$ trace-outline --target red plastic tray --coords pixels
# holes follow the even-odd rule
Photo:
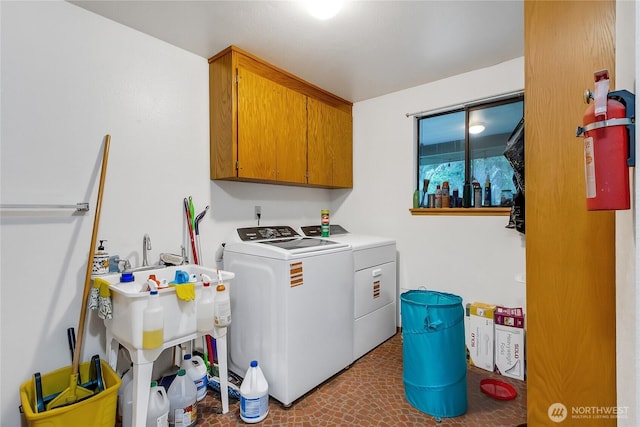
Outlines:
[[[517,395],[516,390],[509,384],[505,382],[499,380],[493,379],[484,379],[480,381],[480,385],[481,391],[490,396],[496,399],[501,400],[510,400],[514,399]]]

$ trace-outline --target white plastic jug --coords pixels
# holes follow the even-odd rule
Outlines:
[[[117,397],[117,416],[120,422],[123,423],[123,415],[125,403],[124,394],[128,384],[132,381],[133,377],[133,368],[131,367],[126,371],[122,377],[121,385],[118,390]],[[128,400],[132,400],[131,398]],[[132,396],[132,390],[131,393]]]
[[[152,381],[151,384],[147,414],[147,418],[146,427],[168,427],[169,425],[168,417],[170,409],[170,402],[164,387],[158,385],[156,381]]]
[[[191,378],[196,386],[197,392],[197,401],[201,400],[206,396],[208,381],[206,364],[200,356],[193,356],[190,354],[185,354],[180,368],[185,370],[188,377]]]
[[[169,387],[167,394],[170,402],[169,423],[169,427],[190,427],[195,425],[197,421],[197,398],[196,400],[197,390],[195,384],[186,374],[185,369],[180,369],[177,375]]]
[[[134,382],[132,378],[130,381],[128,381],[124,388],[122,396],[122,427],[131,427],[133,424],[133,390]]]
[[[240,416],[243,421],[247,423],[258,423],[265,419],[269,411],[268,400],[268,384],[261,369],[258,365],[258,362],[254,360],[247,371],[240,388]]]

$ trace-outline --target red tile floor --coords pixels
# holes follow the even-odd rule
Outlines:
[[[468,409],[464,415],[452,418],[443,418],[439,424],[433,416],[421,412],[410,405],[405,398],[403,382],[402,342],[401,333],[398,333],[384,343],[358,360],[349,368],[328,380],[295,402],[287,410],[270,397],[269,412],[265,421],[254,425],[267,426],[293,426],[308,427],[331,426],[436,426],[513,427],[526,423],[526,382],[510,379],[473,367],[469,368],[467,378]],[[198,426],[245,426],[239,415],[239,402],[231,398],[229,412],[223,415],[218,413],[221,407],[218,394],[209,389],[207,397],[198,404]],[[512,385],[518,394],[514,400],[506,401],[496,400],[481,392],[478,384],[483,378],[498,378]]]

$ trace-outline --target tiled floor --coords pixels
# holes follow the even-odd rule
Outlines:
[[[464,415],[452,418],[443,418],[439,424],[434,417],[421,412],[410,405],[404,395],[401,333],[399,333],[357,361],[348,369],[330,379],[297,401],[288,409],[284,409],[277,401],[270,399],[269,412],[266,419],[255,425],[272,426],[293,426],[308,427],[331,426],[433,426],[514,427],[526,423],[526,382],[512,380],[472,367],[468,369],[467,381],[468,409]],[[230,400],[230,412],[219,416],[220,401],[215,393],[209,389],[207,397],[198,404],[199,419],[198,427],[247,425],[240,420],[238,400]],[[480,391],[479,384],[482,379],[491,377],[500,379],[513,385],[519,395],[514,400],[506,401],[495,400]]]

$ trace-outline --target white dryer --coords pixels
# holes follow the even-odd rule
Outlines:
[[[353,272],[354,282],[353,290],[354,298],[353,316],[354,330],[353,352],[355,360],[359,358],[392,336],[396,333],[397,291],[396,282],[396,244],[395,240],[383,237],[354,234],[348,232],[339,225],[331,225],[328,240],[349,244],[353,249],[354,268]],[[321,234],[321,225],[314,225],[301,227],[302,234],[309,237],[319,238]]]
[[[229,327],[229,369],[243,377],[252,360],[257,360],[268,382],[270,395],[286,406],[313,388],[350,365],[353,360],[353,260],[350,247],[345,243],[302,237],[293,228],[287,226],[238,228],[237,233],[224,246],[224,269],[236,273],[230,288],[232,321]]]

